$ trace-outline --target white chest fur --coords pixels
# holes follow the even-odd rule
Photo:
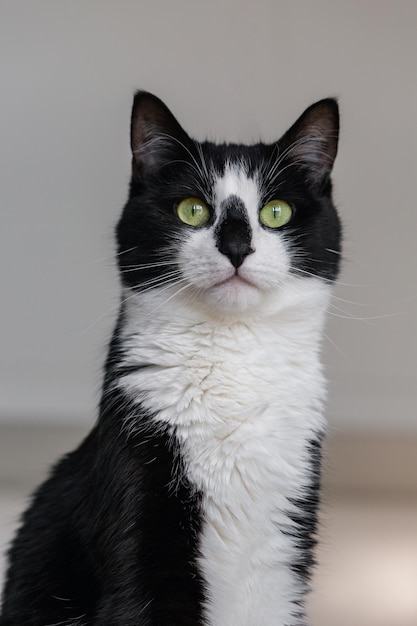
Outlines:
[[[291,529],[292,499],[301,497],[312,481],[308,445],[323,430],[322,405],[324,386],[318,356],[325,298],[324,293],[320,307],[315,300],[313,311],[305,309],[302,316],[289,311],[262,319],[227,324],[178,315],[174,303],[168,314],[150,315],[154,308],[147,300],[149,315],[144,312],[140,296],[131,300],[124,331],[129,363],[146,364],[152,366],[123,377],[119,383],[131,397],[144,405],[161,421],[171,426],[181,444],[189,480],[203,495],[204,523],[200,546],[200,564],[207,586],[209,599],[204,609],[208,626],[292,626],[299,623],[295,615],[296,601],[301,599],[304,590],[290,566],[299,558],[296,542],[287,531]],[[138,305],[141,306],[140,324],[135,321]]]

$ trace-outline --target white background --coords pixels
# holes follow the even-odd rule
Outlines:
[[[415,0],[285,1],[272,0],[148,1],[106,0],[0,0],[0,211],[1,322],[0,327],[0,421],[68,421],[88,423],[94,421],[99,396],[102,365],[118,302],[118,282],[113,263],[113,228],[126,197],[130,163],[128,132],[131,101],[136,88],[151,90],[165,101],[189,133],[197,138],[248,141],[276,139],[311,102],[330,95],[339,97],[342,117],[341,145],[335,171],[335,196],[345,227],[345,262],[337,297],[359,304],[335,300],[324,349],[330,386],[329,420],[334,431],[359,430],[417,431],[417,277],[416,264],[417,200],[417,5]]]

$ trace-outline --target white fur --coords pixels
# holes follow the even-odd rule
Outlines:
[[[145,294],[127,293],[126,317],[122,335],[129,364],[147,364],[152,366],[124,376],[118,382],[133,400],[141,403],[172,429],[181,444],[189,480],[203,495],[204,522],[200,547],[200,564],[207,586],[209,599],[205,607],[205,618],[208,626],[292,626],[299,623],[294,613],[304,591],[290,567],[297,555],[295,540],[284,532],[292,527],[290,499],[301,497],[311,480],[307,445],[324,427],[322,412],[324,385],[319,359],[322,328],[329,295],[329,287],[317,278],[297,278],[289,273],[290,261],[285,241],[278,234],[265,231],[257,222],[259,196],[255,182],[230,168],[216,186],[216,207],[231,193],[242,198],[250,216],[256,252],[246,258],[237,278],[229,261],[215,247],[212,230],[204,229],[193,232],[179,253],[179,264],[190,288],[180,292],[176,286],[155,289]]]

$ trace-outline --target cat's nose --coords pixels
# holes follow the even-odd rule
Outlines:
[[[246,257],[255,251],[250,246],[234,238],[231,238],[224,241],[222,245],[219,246],[219,251],[223,254],[228,257],[233,266],[237,269],[242,265]]]
[[[217,246],[220,252],[229,258],[230,261],[236,269],[242,265],[246,257],[255,251],[251,245],[252,234],[246,212],[230,206],[226,211],[223,219],[218,228],[217,235]]]

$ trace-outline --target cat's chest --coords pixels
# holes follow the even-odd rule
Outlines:
[[[323,394],[323,382],[315,348],[308,351],[304,341],[295,341],[290,332],[273,332],[268,325],[257,324],[249,325],[243,323],[226,326],[199,324],[182,331],[180,327],[155,330],[151,333],[131,333],[127,341],[126,359],[143,367],[121,378],[119,384],[131,399],[141,404],[153,415],[153,419],[169,426],[183,445],[198,486],[218,491],[221,484],[227,488],[247,472],[253,459],[257,459],[257,470],[253,473],[276,474],[276,458],[284,464],[295,454],[295,448],[304,445],[304,434],[317,431],[321,426],[321,402]]]
[[[309,354],[302,342],[298,345],[284,332],[278,333],[261,324],[246,325],[241,323],[227,326],[200,324],[184,330],[179,326],[171,328],[156,327],[150,332],[131,332],[124,341],[124,362],[131,367],[137,365],[139,369],[122,377],[120,383],[128,392],[131,397],[145,404],[149,409],[162,414],[158,417],[172,424],[194,425],[200,422],[226,425],[235,420],[243,421],[247,419],[247,412],[275,402],[284,403],[292,396],[293,403],[297,404],[297,397],[303,386],[309,387],[317,373],[316,354]]]
[[[297,558],[297,542],[291,537],[292,515],[297,512],[294,503],[308,488],[311,481],[309,443],[324,426],[321,411],[323,382],[317,354],[317,335],[299,332],[292,326],[282,326],[281,332],[273,332],[269,326],[238,324],[227,327],[215,327],[201,323],[183,332],[167,328],[145,335],[141,332],[128,334],[126,356],[132,362],[145,367],[123,377],[119,383],[132,400],[148,409],[153,419],[168,426],[178,442],[187,480],[201,493],[202,519],[203,523],[199,543],[199,564],[207,587],[206,623],[211,626],[252,626],[296,624],[292,603],[298,601],[301,589],[291,566]]]

